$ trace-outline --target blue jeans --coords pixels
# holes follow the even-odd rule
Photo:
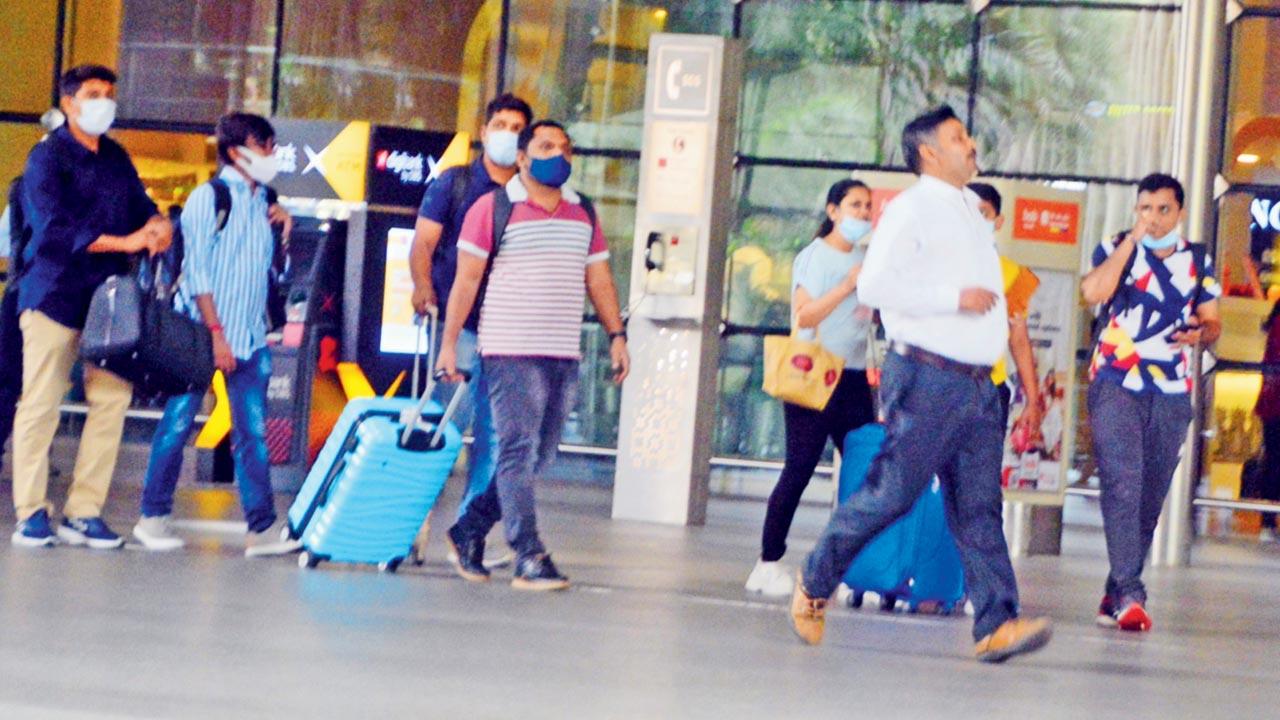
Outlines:
[[[1092,383],[1088,392],[1088,405],[1093,449],[1099,472],[1101,489],[1100,501],[1110,569],[1104,591],[1121,606],[1128,601],[1146,602],[1146,591],[1141,579],[1142,569],[1153,539],[1155,528],[1179,460],[1193,412],[1188,394],[1134,393],[1113,382],[1099,380]]]
[[[999,478],[1003,435],[998,394],[991,380],[930,366],[891,352],[885,362],[882,387],[886,419],[886,440],[872,464],[864,485],[837,508],[804,568],[801,581],[809,597],[830,597],[860,550],[882,530],[911,509],[936,474],[941,481],[948,522],[960,552],[968,592],[975,609],[973,638],[981,639],[1018,614],[1018,593],[1002,526],[1002,496]]]
[[[477,350],[477,337],[475,332],[464,329],[459,337],[457,345],[457,366],[472,373],[467,396],[454,419],[458,427],[464,429],[470,424],[473,438],[473,442],[468,452],[468,478],[465,493],[458,512],[459,519],[465,514],[468,507],[492,485],[497,462],[496,449],[498,444],[491,406],[489,388]],[[454,387],[442,384],[438,389],[436,398],[442,405],[446,405]]]
[[[231,443],[235,470],[246,520],[251,532],[263,532],[276,522],[266,440],[266,398],[271,369],[270,351],[263,347],[246,360],[238,361],[236,369],[226,378],[232,418]],[[188,440],[205,393],[201,391],[172,397],[168,401],[152,441],[152,450],[145,477],[141,510],[144,517],[166,516],[172,512],[173,498],[181,466],[183,449]]]
[[[494,482],[467,507],[455,526],[464,537],[484,537],[500,519],[505,520],[505,539],[520,558],[546,552],[537,530],[534,482],[556,456],[565,420],[574,403],[579,364],[576,360],[527,357],[497,357],[482,359],[484,374],[488,379],[499,451]]]

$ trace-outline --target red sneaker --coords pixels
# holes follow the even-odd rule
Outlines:
[[[1142,603],[1137,601],[1130,601],[1116,613],[1116,623],[1121,630],[1133,632],[1146,632],[1152,629],[1153,622]]]

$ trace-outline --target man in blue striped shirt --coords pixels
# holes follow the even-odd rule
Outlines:
[[[206,323],[212,334],[215,365],[226,378],[232,418],[231,441],[235,470],[248,529],[245,556],[279,555],[296,549],[297,544],[278,541],[265,435],[266,397],[272,362],[266,342],[268,281],[274,246],[271,223],[289,224],[287,213],[277,205],[268,207],[266,185],[275,177],[274,130],[266,118],[236,112],[221,118],[216,129],[218,155],[223,166],[217,178],[230,190],[231,206],[224,228],[219,232],[214,189],[210,182],[194,189],[180,218],[185,247],[177,302],[195,319]],[[153,439],[152,452],[144,482],[141,519],[133,531],[134,537],[150,550],[171,550],[183,547],[183,540],[172,532],[169,521],[184,448],[205,393],[199,391],[170,398]]]

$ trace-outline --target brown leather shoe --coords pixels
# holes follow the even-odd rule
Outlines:
[[[1052,626],[1047,618],[1024,619],[1016,618],[1005,622],[993,632],[982,639],[975,645],[975,655],[979,661],[991,663],[1002,662],[1015,655],[1033,652],[1045,646],[1052,636]]]
[[[827,602],[827,598],[812,598],[807,595],[803,587],[801,575],[798,571],[791,603],[789,617],[792,629],[801,640],[810,645],[816,645],[821,643],[823,637],[825,625],[825,610]]]

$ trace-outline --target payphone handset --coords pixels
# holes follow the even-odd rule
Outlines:
[[[699,234],[695,226],[680,227],[662,227],[654,229],[647,236],[644,262],[646,270],[645,292],[653,295],[693,295],[695,291]]]

